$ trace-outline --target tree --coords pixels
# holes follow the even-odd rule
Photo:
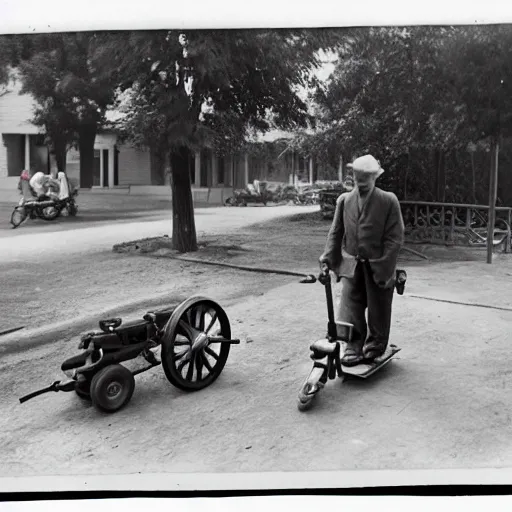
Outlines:
[[[4,36],[2,43],[8,49],[3,58],[13,67],[18,69],[22,82],[22,93],[30,93],[39,104],[35,112],[33,122],[37,125],[44,127],[47,135],[56,153],[59,170],[65,170],[65,153],[71,144],[77,143],[80,153],[80,182],[82,187],[92,187],[94,155],[94,142],[98,131],[105,122],[105,115],[108,105],[114,101],[114,90],[112,85],[115,81],[115,70],[103,67],[100,73],[96,66],[96,60],[101,51],[106,38],[116,36],[92,32],[60,33],[14,36]]]
[[[420,27],[351,29],[339,51],[339,61],[331,80],[325,84],[319,84],[314,95],[319,115],[318,132],[299,141],[312,153],[324,154],[335,147],[345,161],[362,152],[373,152],[386,162],[387,172],[381,180],[401,197],[471,202],[471,198],[484,198],[485,177],[466,171],[477,168],[485,153],[475,153],[476,148],[490,148],[490,135],[498,125],[508,134],[509,115],[512,111],[510,86],[512,79],[510,68],[511,29],[507,26],[486,27]]]
[[[150,146],[162,153],[168,152],[172,172],[173,246],[177,251],[186,252],[197,250],[197,245],[188,161],[191,151],[208,145],[219,153],[243,147],[248,128],[267,130],[271,121],[276,127],[289,128],[306,125],[308,121],[307,107],[297,94],[297,87],[306,84],[309,71],[319,63],[316,53],[320,48],[333,45],[337,35],[334,31],[217,30],[191,32],[189,42],[177,32],[127,33],[121,49],[117,43],[104,52],[105,62],[117,66],[123,78],[122,89],[131,91],[124,107],[125,118],[120,122],[121,129],[136,144]]]
[[[419,153],[429,146],[429,117],[436,102],[436,67],[437,55],[442,44],[441,34],[443,30],[430,27],[388,27],[350,30],[343,45],[338,49],[339,59],[332,78],[325,84],[317,84],[314,97],[319,115],[318,132],[309,138],[310,152],[322,154],[335,147],[344,161],[350,160],[356,155],[367,152],[376,153],[385,163],[390,172],[381,178],[402,197],[407,196],[410,189],[410,175],[417,176],[412,170]]]

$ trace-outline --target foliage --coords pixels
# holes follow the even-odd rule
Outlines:
[[[169,154],[172,169],[173,219],[173,236],[180,251],[196,250],[193,210],[188,172],[185,168],[190,151],[209,146],[219,155],[245,149],[247,136],[251,130],[265,131],[271,127],[288,128],[306,126],[311,119],[306,104],[297,94],[297,87],[307,85],[311,69],[320,64],[317,53],[320,48],[335,44],[338,35],[335,31],[283,30],[208,30],[188,32],[188,54],[184,55],[179,32],[165,31],[126,33],[121,35],[122,43],[117,39],[104,46],[103,66],[112,66],[119,71],[119,93],[116,107],[122,114],[115,124],[123,136],[137,146],[148,146],[160,154]],[[183,85],[191,71],[194,79],[191,95],[187,95]]]
[[[117,125],[124,132],[130,134],[134,143],[140,145],[158,144],[167,147],[182,147],[197,148],[208,144],[220,153],[242,148],[249,128],[267,129],[271,126],[291,128],[305,125],[308,121],[307,107],[295,92],[298,85],[306,85],[310,69],[320,64],[316,52],[335,33],[326,31],[273,31],[212,30],[190,32],[190,55],[196,79],[192,104],[185,95],[182,84],[176,85],[175,64],[180,61],[182,49],[178,43],[179,32],[126,33],[122,52],[111,46],[111,52],[105,52],[106,62],[116,62],[124,72],[125,81],[121,89],[131,88],[130,101],[118,103],[126,115]]]
[[[100,73],[96,65],[98,55],[102,55],[102,47],[107,37],[116,37],[94,32],[81,32],[79,33],[59,33],[15,36],[4,36],[0,41],[0,48],[5,48],[4,59],[11,67],[16,67],[22,82],[22,93],[30,93],[38,103],[34,113],[33,124],[44,127],[49,140],[59,152],[65,151],[69,145],[78,143],[81,148],[81,176],[90,178],[92,174],[92,154],[95,134],[105,123],[106,107],[114,101],[113,79],[116,72],[103,67]],[[82,157],[87,153],[85,161]]]
[[[339,48],[339,61],[332,78],[325,84],[318,84],[313,97],[320,115],[316,134],[297,136],[296,144],[311,156],[335,152],[346,161],[369,151],[380,159],[387,172],[381,178],[383,185],[394,191],[402,198],[461,200],[472,202],[476,196],[485,201],[485,193],[490,139],[510,134],[512,109],[512,28],[508,26],[455,27],[360,28],[350,30]]]

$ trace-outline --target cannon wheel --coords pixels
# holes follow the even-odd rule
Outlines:
[[[230,349],[230,343],[218,340],[231,340],[231,328],[227,315],[220,305],[209,299],[202,297],[191,297],[180,304],[173,313],[165,327],[162,343],[162,364],[167,379],[177,388],[187,391],[195,391],[200,390],[212,384],[218,377],[222,371],[227,361]]]
[[[103,368],[96,373],[92,379],[90,387],[90,396],[93,404],[98,410],[106,412],[113,412],[117,411],[126,405],[130,400],[133,394],[135,386],[135,382],[133,374],[126,368],[119,364],[113,364]]]

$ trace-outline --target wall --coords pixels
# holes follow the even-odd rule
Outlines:
[[[67,153],[66,158],[66,173],[69,179],[73,180],[79,186],[80,174],[80,161],[79,154],[78,150],[74,149],[70,149]]]
[[[21,82],[11,80],[5,88],[0,88],[0,133],[17,134],[35,134],[40,133],[39,128],[31,124],[30,120],[33,116],[35,108],[37,104],[31,95],[23,94],[18,94],[21,90]]]
[[[245,165],[245,155],[233,155],[234,163],[234,181],[233,185],[235,189],[243,189],[246,185],[244,181]]]
[[[118,157],[119,165],[119,185],[151,185],[150,160],[150,155],[149,151],[141,151],[126,145],[118,145],[119,153]]]

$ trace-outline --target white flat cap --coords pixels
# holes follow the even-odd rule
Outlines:
[[[368,154],[357,158],[350,164],[347,164],[347,167],[357,171],[372,174],[377,174],[378,177],[385,171],[380,167],[380,162],[373,157],[373,156]]]

